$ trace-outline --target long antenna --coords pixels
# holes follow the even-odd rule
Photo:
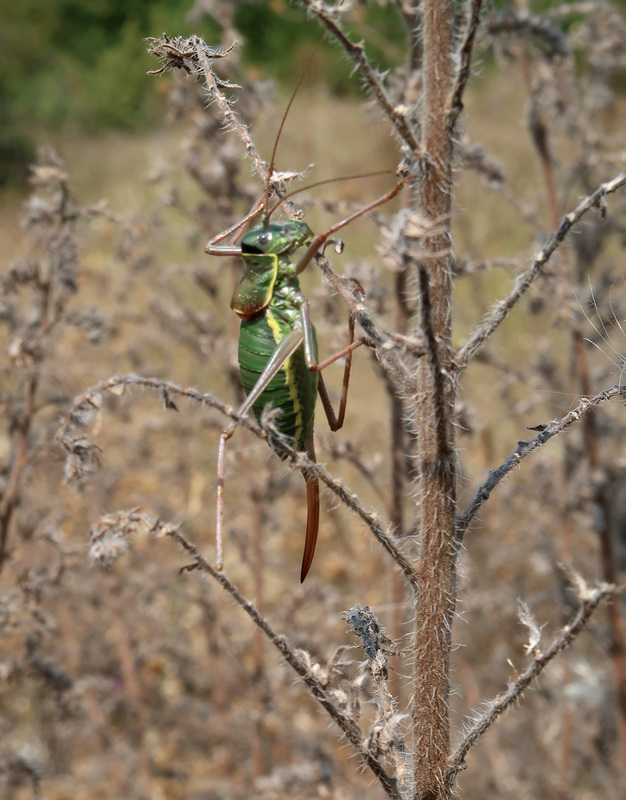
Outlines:
[[[381,170],[371,172],[331,178],[321,180],[294,190],[285,195],[274,204],[267,214],[268,218],[273,214],[282,203],[296,195],[311,189],[330,184],[335,183],[387,175],[394,174],[393,170]]]
[[[275,158],[280,137],[289,112],[295,98],[304,79],[321,45],[326,36],[326,30],[322,35],[308,60],[307,64],[302,72],[294,89],[284,113],[276,136],[269,166],[268,175],[263,207],[265,208],[266,214],[269,204],[269,200],[271,189],[271,180],[274,169]]]

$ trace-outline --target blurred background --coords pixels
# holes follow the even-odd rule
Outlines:
[[[37,143],[50,132],[75,137],[100,135],[108,131],[144,132],[159,124],[167,108],[167,92],[162,83],[146,79],[146,71],[155,67],[143,38],[168,32],[180,35],[199,34],[210,44],[230,44],[236,31],[243,74],[270,77],[282,82],[292,80],[320,37],[316,26],[306,25],[306,12],[283,0],[270,3],[209,0],[104,0],[87,4],[81,0],[28,0],[18,3],[2,0],[0,87],[1,108],[0,179],[2,185],[22,183]],[[404,49],[402,27],[392,6],[376,4],[358,14],[366,31],[374,36],[368,50],[380,67],[389,67]],[[337,49],[327,46],[316,60],[316,79],[324,84],[330,93],[356,95],[359,81],[350,80],[346,70],[336,69]]]
[[[217,586],[178,571],[188,560],[167,539],[150,536],[148,518],[178,525],[212,559],[217,440],[225,419],[213,409],[139,388],[94,395],[73,444],[89,458],[67,460],[55,437],[74,398],[114,374],[136,373],[207,391],[234,405],[241,399],[237,370],[238,323],[228,305],[242,265],[204,256],[204,242],[246,214],[262,188],[198,82],[183,74],[146,75],[159,67],[144,38],[198,34],[212,45],[240,44],[218,68],[235,84],[236,110],[267,160],[289,97],[320,36],[320,26],[291,3],[206,0],[0,0],[0,324],[0,490],[0,794],[9,799],[379,797],[377,790],[293,676]],[[579,199],[624,169],[626,105],[625,2],[502,2],[488,4],[467,99],[454,202],[455,264],[455,344],[460,346]],[[498,489],[470,533],[463,553],[453,675],[456,740],[466,719],[526,664],[525,633],[517,618],[518,597],[529,603],[549,638],[572,614],[573,596],[558,563],[566,561],[591,580],[624,580],[626,549],[624,409],[615,401],[531,457]],[[534,426],[563,416],[581,400],[623,380],[626,361],[624,259],[626,210],[623,192],[608,199],[608,222],[591,214],[465,375],[457,421],[463,509],[488,471],[502,463]],[[355,643],[341,614],[354,603],[370,604],[400,648],[391,686],[406,709],[411,608],[394,569],[358,521],[324,492],[319,550],[306,583],[298,583],[305,517],[302,481],[255,438],[239,431],[229,444],[226,491],[226,571],[276,625],[324,666],[339,646]],[[624,789],[626,709],[620,707],[618,653],[624,598],[596,615],[589,630],[513,711],[484,738],[460,783],[466,798],[622,798]],[[309,181],[397,167],[399,157],[388,129],[337,46],[324,42],[296,98],[277,151],[279,169],[314,167]],[[318,413],[317,456],[387,522],[395,517],[391,462],[416,446],[410,435],[392,445],[399,408],[370,353],[356,352],[346,428],[335,437]],[[398,326],[399,273],[380,243],[398,204],[345,230],[346,252],[332,263],[364,285],[369,305],[390,329]],[[397,2],[357,3],[344,21],[398,97],[409,68],[405,9]],[[389,188],[393,175],[308,192],[300,200],[311,228],[320,230]],[[322,353],[333,353],[346,342],[346,310],[310,269],[302,282],[313,307]],[[413,500],[405,497],[401,542],[415,533]],[[362,655],[358,650],[336,679],[354,682]],[[341,366],[328,369],[332,398],[339,396]],[[374,716],[372,697],[365,695],[363,717]]]

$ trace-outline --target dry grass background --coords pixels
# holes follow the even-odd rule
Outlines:
[[[102,465],[80,491],[63,483],[63,460],[53,437],[73,397],[110,375],[134,372],[209,391],[235,405],[236,321],[227,308],[236,272],[203,254],[204,240],[224,226],[201,206],[204,198],[185,170],[193,129],[189,117],[151,135],[57,141],[74,197],[81,208],[107,201],[75,225],[80,265],[68,312],[81,317],[51,333],[40,371],[39,401],[1,582],[0,697],[1,774],[6,798],[129,798],[350,797],[379,795],[307,695],[219,587],[197,576],[178,573],[188,559],[167,539],[136,533],[127,552],[106,570],[87,562],[87,534],[101,515],[135,507],[166,522],[182,523],[187,536],[212,559],[216,450],[222,415],[176,398],[177,411],[165,408],[159,395],[138,388],[102,397],[103,414],[87,421],[102,453]],[[563,475],[566,450],[579,448],[578,431],[543,448],[502,485],[471,534],[462,557],[459,614],[452,637],[461,645],[453,654],[454,710],[461,714],[497,693],[524,663],[525,632],[517,620],[517,599],[523,598],[550,632],[562,625],[570,596],[556,563],[562,559],[564,507],[575,527],[567,539],[569,562],[593,580],[600,560],[586,476]],[[392,627],[391,567],[359,523],[325,491],[318,555],[306,584],[297,582],[304,527],[303,483],[258,440],[239,430],[228,449],[226,572],[270,619],[323,665],[337,647],[355,642],[340,614],[356,602],[372,606],[385,626]],[[586,635],[483,741],[461,783],[466,798],[619,797],[619,769],[604,618],[600,613]],[[558,287],[544,282],[508,320],[483,361],[465,375],[459,446],[463,469],[462,492],[469,500],[486,471],[505,459],[530,426],[563,416],[579,399],[567,379],[571,359],[569,333],[554,313]],[[387,130],[365,121],[359,105],[327,97],[318,90],[299,97],[279,151],[280,164],[295,169],[316,161],[315,179],[389,166]],[[466,99],[468,136],[498,158],[515,197],[536,208],[544,231],[550,231],[539,166],[524,128],[525,98],[516,73],[496,74],[488,67],[473,83]],[[358,446],[358,465],[333,456],[331,436],[318,421],[318,454],[367,505],[384,509],[389,500],[389,402],[372,357],[357,352],[346,427],[335,439]],[[528,259],[537,248],[535,227],[521,224],[514,206],[467,171],[456,190],[453,228],[459,257]],[[345,232],[346,251],[334,260],[341,272],[360,276],[380,314],[391,314],[393,276],[380,264],[374,226],[364,219]],[[510,267],[459,278],[456,289],[455,336],[459,344],[496,299],[507,293],[520,262]],[[325,353],[338,348],[345,337],[343,305],[325,291],[315,268],[305,281]],[[604,253],[596,298],[624,321],[623,252],[614,243]],[[624,469],[623,408],[616,402],[602,411],[604,461]],[[18,205],[12,197],[0,211],[5,266],[33,251],[17,227]],[[323,197],[358,204],[387,188],[385,180],[330,187]],[[618,381],[619,372],[599,350],[590,349],[594,393]],[[24,382],[33,364],[4,358],[1,374],[4,401]],[[282,99],[258,121],[254,139],[264,155],[270,150]],[[313,208],[307,219],[316,231],[337,215]],[[20,311],[27,317],[38,295],[20,288]],[[561,197],[564,210],[575,207],[581,188],[573,184]],[[4,429],[0,441],[1,460],[9,462],[13,431]],[[617,105],[605,124],[615,132],[624,121],[624,105]],[[342,370],[332,367],[327,381],[337,394]],[[361,655],[356,650],[345,672],[355,678]],[[626,352],[622,330],[612,328],[621,359]],[[616,518],[615,534],[624,537],[625,516]],[[558,302],[575,307],[576,299],[566,292]],[[565,498],[564,485],[580,482]]]

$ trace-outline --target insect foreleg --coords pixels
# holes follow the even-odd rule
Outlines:
[[[205,253],[218,256],[241,256],[241,248],[236,245],[220,245],[219,243],[236,232],[241,231],[245,226],[259,215],[263,209],[263,200],[257,202],[250,212],[241,220],[222,232],[211,238],[207,243],[205,247]]]
[[[296,274],[300,274],[308,265],[314,257],[315,253],[319,250],[329,237],[365,214],[384,204],[394,198],[401,190],[407,182],[409,178],[402,178],[393,188],[386,193],[370,203],[351,214],[347,217],[337,222],[325,231],[315,236],[308,245],[307,249],[298,263],[296,269]]]

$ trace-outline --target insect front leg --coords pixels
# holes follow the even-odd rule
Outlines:
[[[218,244],[228,237],[242,230],[245,226],[259,215],[263,209],[263,201],[259,201],[244,218],[224,231],[211,238],[207,243],[205,247],[205,254],[217,256],[232,256],[241,257],[241,247],[237,245],[224,245]]]
[[[328,239],[332,235],[367,213],[388,202],[396,196],[407,183],[408,178],[404,177],[390,190],[365,206],[359,209],[343,219],[335,223],[325,231],[316,235],[309,243],[305,252],[298,262],[296,269],[296,274],[300,274],[309,264],[317,252]]]

